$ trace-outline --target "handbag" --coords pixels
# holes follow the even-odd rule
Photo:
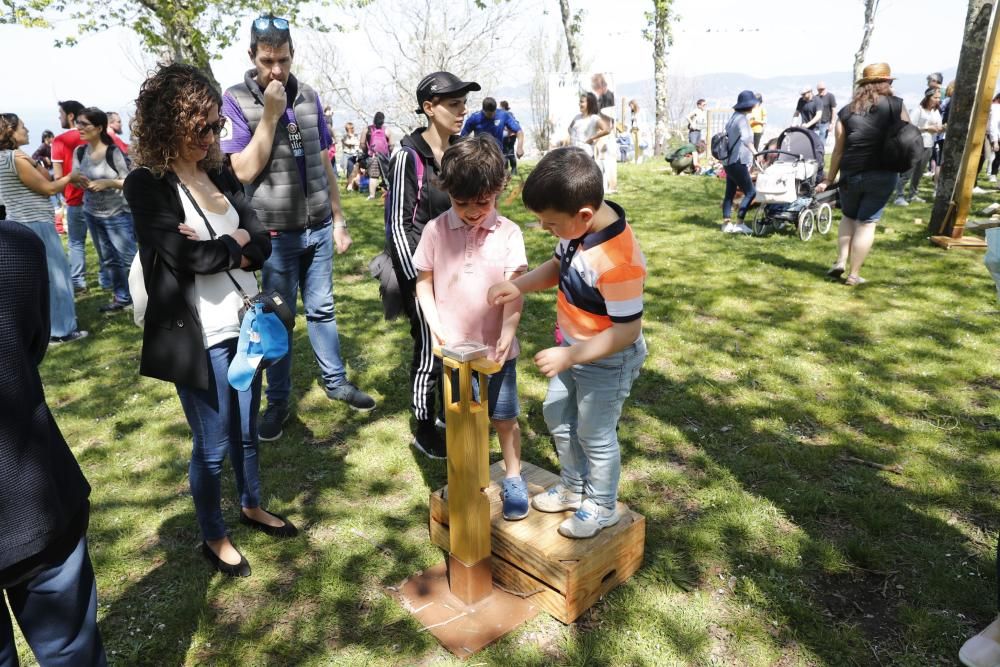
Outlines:
[[[142,329],[144,326],[144,317],[148,302],[148,295],[140,256],[143,250],[139,249],[134,256],[128,274],[128,285],[133,304],[133,322]]]
[[[241,296],[244,304],[238,314],[241,323],[236,353],[227,373],[230,385],[239,392],[249,389],[258,371],[268,367],[288,354],[290,333],[294,327],[294,315],[285,300],[277,290],[260,291],[251,298],[227,269],[225,273]],[[203,220],[212,239],[216,239],[217,235],[205,214],[186,186],[178,180],[180,187]]]

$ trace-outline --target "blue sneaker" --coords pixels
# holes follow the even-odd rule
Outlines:
[[[502,509],[504,518],[509,521],[521,520],[527,516],[529,507],[528,498],[528,489],[522,477],[505,478],[502,483],[502,489],[501,496],[503,503]]]

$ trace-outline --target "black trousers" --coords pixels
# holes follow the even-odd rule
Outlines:
[[[400,282],[400,288],[403,295],[403,309],[410,322],[410,334],[414,344],[411,360],[410,377],[411,403],[414,414],[418,421],[431,421],[435,419],[435,409],[443,405],[443,396],[439,386],[442,369],[441,360],[433,354],[435,342],[424,315],[415,294],[415,281]]]

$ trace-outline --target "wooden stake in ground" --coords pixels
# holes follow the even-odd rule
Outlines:
[[[985,247],[980,239],[963,239],[964,227],[971,205],[972,190],[975,186],[980,156],[982,151],[990,103],[1000,67],[1000,51],[996,3],[982,0],[970,0],[970,9],[966,32],[966,41],[961,54],[958,76],[949,114],[949,130],[944,152],[942,173],[938,183],[938,192],[930,223],[932,240],[943,247]],[[989,29],[984,52],[980,46],[988,25]],[[971,97],[968,92],[970,88],[975,91]],[[968,132],[961,131],[967,126]]]

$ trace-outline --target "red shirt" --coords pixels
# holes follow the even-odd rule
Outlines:
[[[73,151],[79,146],[86,144],[77,129],[71,129],[56,137],[52,144],[52,164],[61,163],[64,176],[72,171],[73,157]],[[83,202],[83,190],[71,184],[67,184],[64,191],[64,195],[67,205],[74,206],[80,206]]]
[[[111,128],[108,128],[108,133],[117,146],[123,153],[127,154],[129,150],[129,145],[122,140]]]

